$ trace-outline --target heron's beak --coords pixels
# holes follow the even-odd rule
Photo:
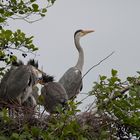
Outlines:
[[[94,30],[84,30],[83,32],[83,36],[85,36],[85,35],[96,31]]]
[[[40,84],[44,83],[43,82],[42,78],[39,78],[37,82]]]

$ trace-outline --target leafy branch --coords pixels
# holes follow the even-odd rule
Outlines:
[[[32,23],[42,19],[46,14],[48,8],[52,6],[54,4],[55,0],[46,0],[46,4],[45,5],[47,6],[41,7],[40,7],[37,0],[25,0],[27,1],[21,0],[8,0],[6,1],[0,1],[0,15],[1,13],[0,19],[0,23],[2,23],[6,22],[8,18],[14,19],[15,20],[20,19],[24,20],[29,23]],[[36,15],[35,19],[31,20],[29,19],[34,15]],[[45,3],[45,0],[44,1]]]

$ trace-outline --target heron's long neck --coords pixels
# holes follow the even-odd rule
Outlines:
[[[74,66],[76,67],[81,71],[82,71],[84,63],[84,53],[82,47],[80,45],[80,38],[75,38],[75,44],[77,49],[79,53],[79,57],[76,65]]]

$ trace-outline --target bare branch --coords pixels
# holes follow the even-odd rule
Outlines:
[[[91,67],[83,76],[81,80],[88,74],[91,70],[99,65],[104,61],[114,54],[115,52],[114,51],[111,53],[103,59],[96,64]],[[95,102],[95,100],[89,107],[86,112],[89,111]],[[89,93],[87,96],[80,101],[81,102],[88,98],[90,95]]]
[[[111,53],[106,57],[96,64],[94,65],[88,70],[87,71],[83,76],[82,79],[94,68],[101,64],[101,63],[107,59],[115,53],[115,51],[114,51]]]
[[[14,20],[23,20],[28,23],[32,23],[42,20],[44,17],[39,18],[35,20],[27,20],[26,18],[22,17],[21,18],[19,17],[15,18],[17,17],[13,18],[15,17],[8,17]]]

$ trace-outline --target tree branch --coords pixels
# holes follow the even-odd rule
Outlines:
[[[94,68],[101,64],[101,63],[107,59],[115,53],[115,51],[114,51],[111,53],[106,57],[100,61],[96,64],[94,65],[88,70],[87,71],[83,76],[82,79]]]

